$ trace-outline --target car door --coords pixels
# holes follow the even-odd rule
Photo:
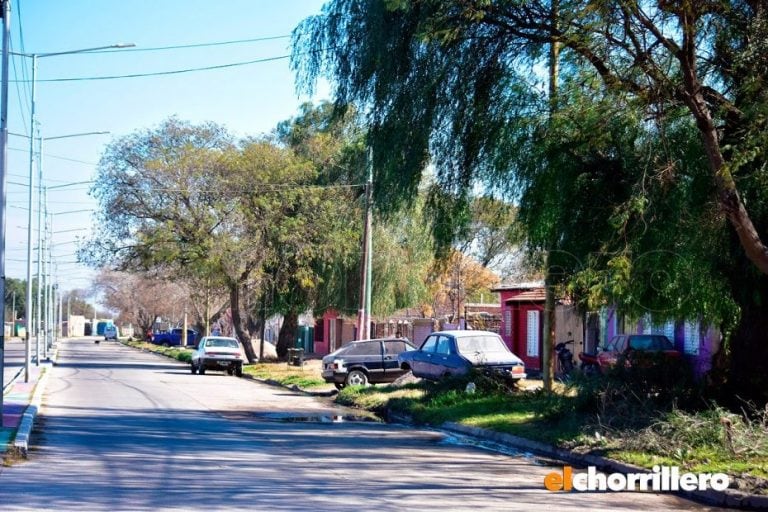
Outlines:
[[[398,360],[398,355],[403,352],[410,350],[414,348],[402,340],[387,340],[383,342],[383,364],[385,377],[384,377],[387,382],[393,381],[401,376],[406,372],[399,367]]]
[[[620,335],[611,339],[606,346],[605,350],[600,351],[597,356],[600,367],[609,367],[615,365],[619,356],[626,347],[626,336]]]
[[[414,376],[422,378],[431,378],[432,376],[431,372],[433,367],[432,360],[435,354],[435,350],[438,340],[438,336],[433,334],[433,335],[428,336],[418,351],[413,354],[412,365],[412,369]]]
[[[463,373],[465,370],[460,363],[462,359],[458,355],[455,346],[454,338],[441,334],[438,338],[433,359],[433,363],[432,374],[434,378],[441,378],[449,376],[454,376]]]
[[[369,383],[381,382],[384,374],[384,367],[382,357],[382,345],[380,341],[372,341],[368,342],[359,343],[348,352],[346,357],[348,360],[347,367],[360,366],[364,367],[368,375]]]

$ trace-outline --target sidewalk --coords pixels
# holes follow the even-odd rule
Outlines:
[[[39,365],[30,364],[29,380],[25,383],[23,372],[9,388],[3,396],[2,419],[2,426],[0,430],[0,458],[7,453],[26,457],[29,439],[35,417],[39,409],[46,382],[52,366],[52,362],[44,362]]]

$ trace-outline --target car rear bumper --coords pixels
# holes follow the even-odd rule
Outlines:
[[[336,370],[337,371],[329,370],[323,370],[322,376],[325,382],[332,383],[344,383],[346,379],[347,375],[346,370],[342,371]]]
[[[515,380],[519,380],[526,379],[527,375],[525,372],[524,367],[512,365],[512,366],[505,365],[501,366],[489,366],[483,367],[486,369],[502,375],[508,378]]]
[[[206,358],[200,360],[200,365],[206,369],[217,370],[227,370],[233,368],[242,367],[243,361],[239,359],[229,358]]]

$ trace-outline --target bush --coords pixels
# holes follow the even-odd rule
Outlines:
[[[455,391],[465,392],[469,384],[473,382],[475,391],[479,394],[489,395],[511,393],[520,390],[513,380],[497,372],[479,369],[473,369],[464,375],[451,377],[442,379],[436,382],[432,382],[426,381],[426,390],[429,395],[433,396]]]

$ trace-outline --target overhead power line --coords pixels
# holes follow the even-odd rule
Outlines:
[[[107,80],[148,77],[157,76],[163,76],[205,71],[230,68],[281,60],[288,59],[291,55],[282,55],[284,56],[271,57],[239,62],[217,65],[193,68],[155,72],[118,75],[99,76],[87,77],[60,78],[46,79],[38,79],[37,82],[69,82],[84,81]]]
[[[206,43],[194,43],[188,44],[146,48],[138,47],[103,50],[88,52],[91,53],[106,53],[129,52],[146,52],[197,48],[241,44],[291,38],[291,35],[281,35],[279,36],[269,36],[256,38]]]

